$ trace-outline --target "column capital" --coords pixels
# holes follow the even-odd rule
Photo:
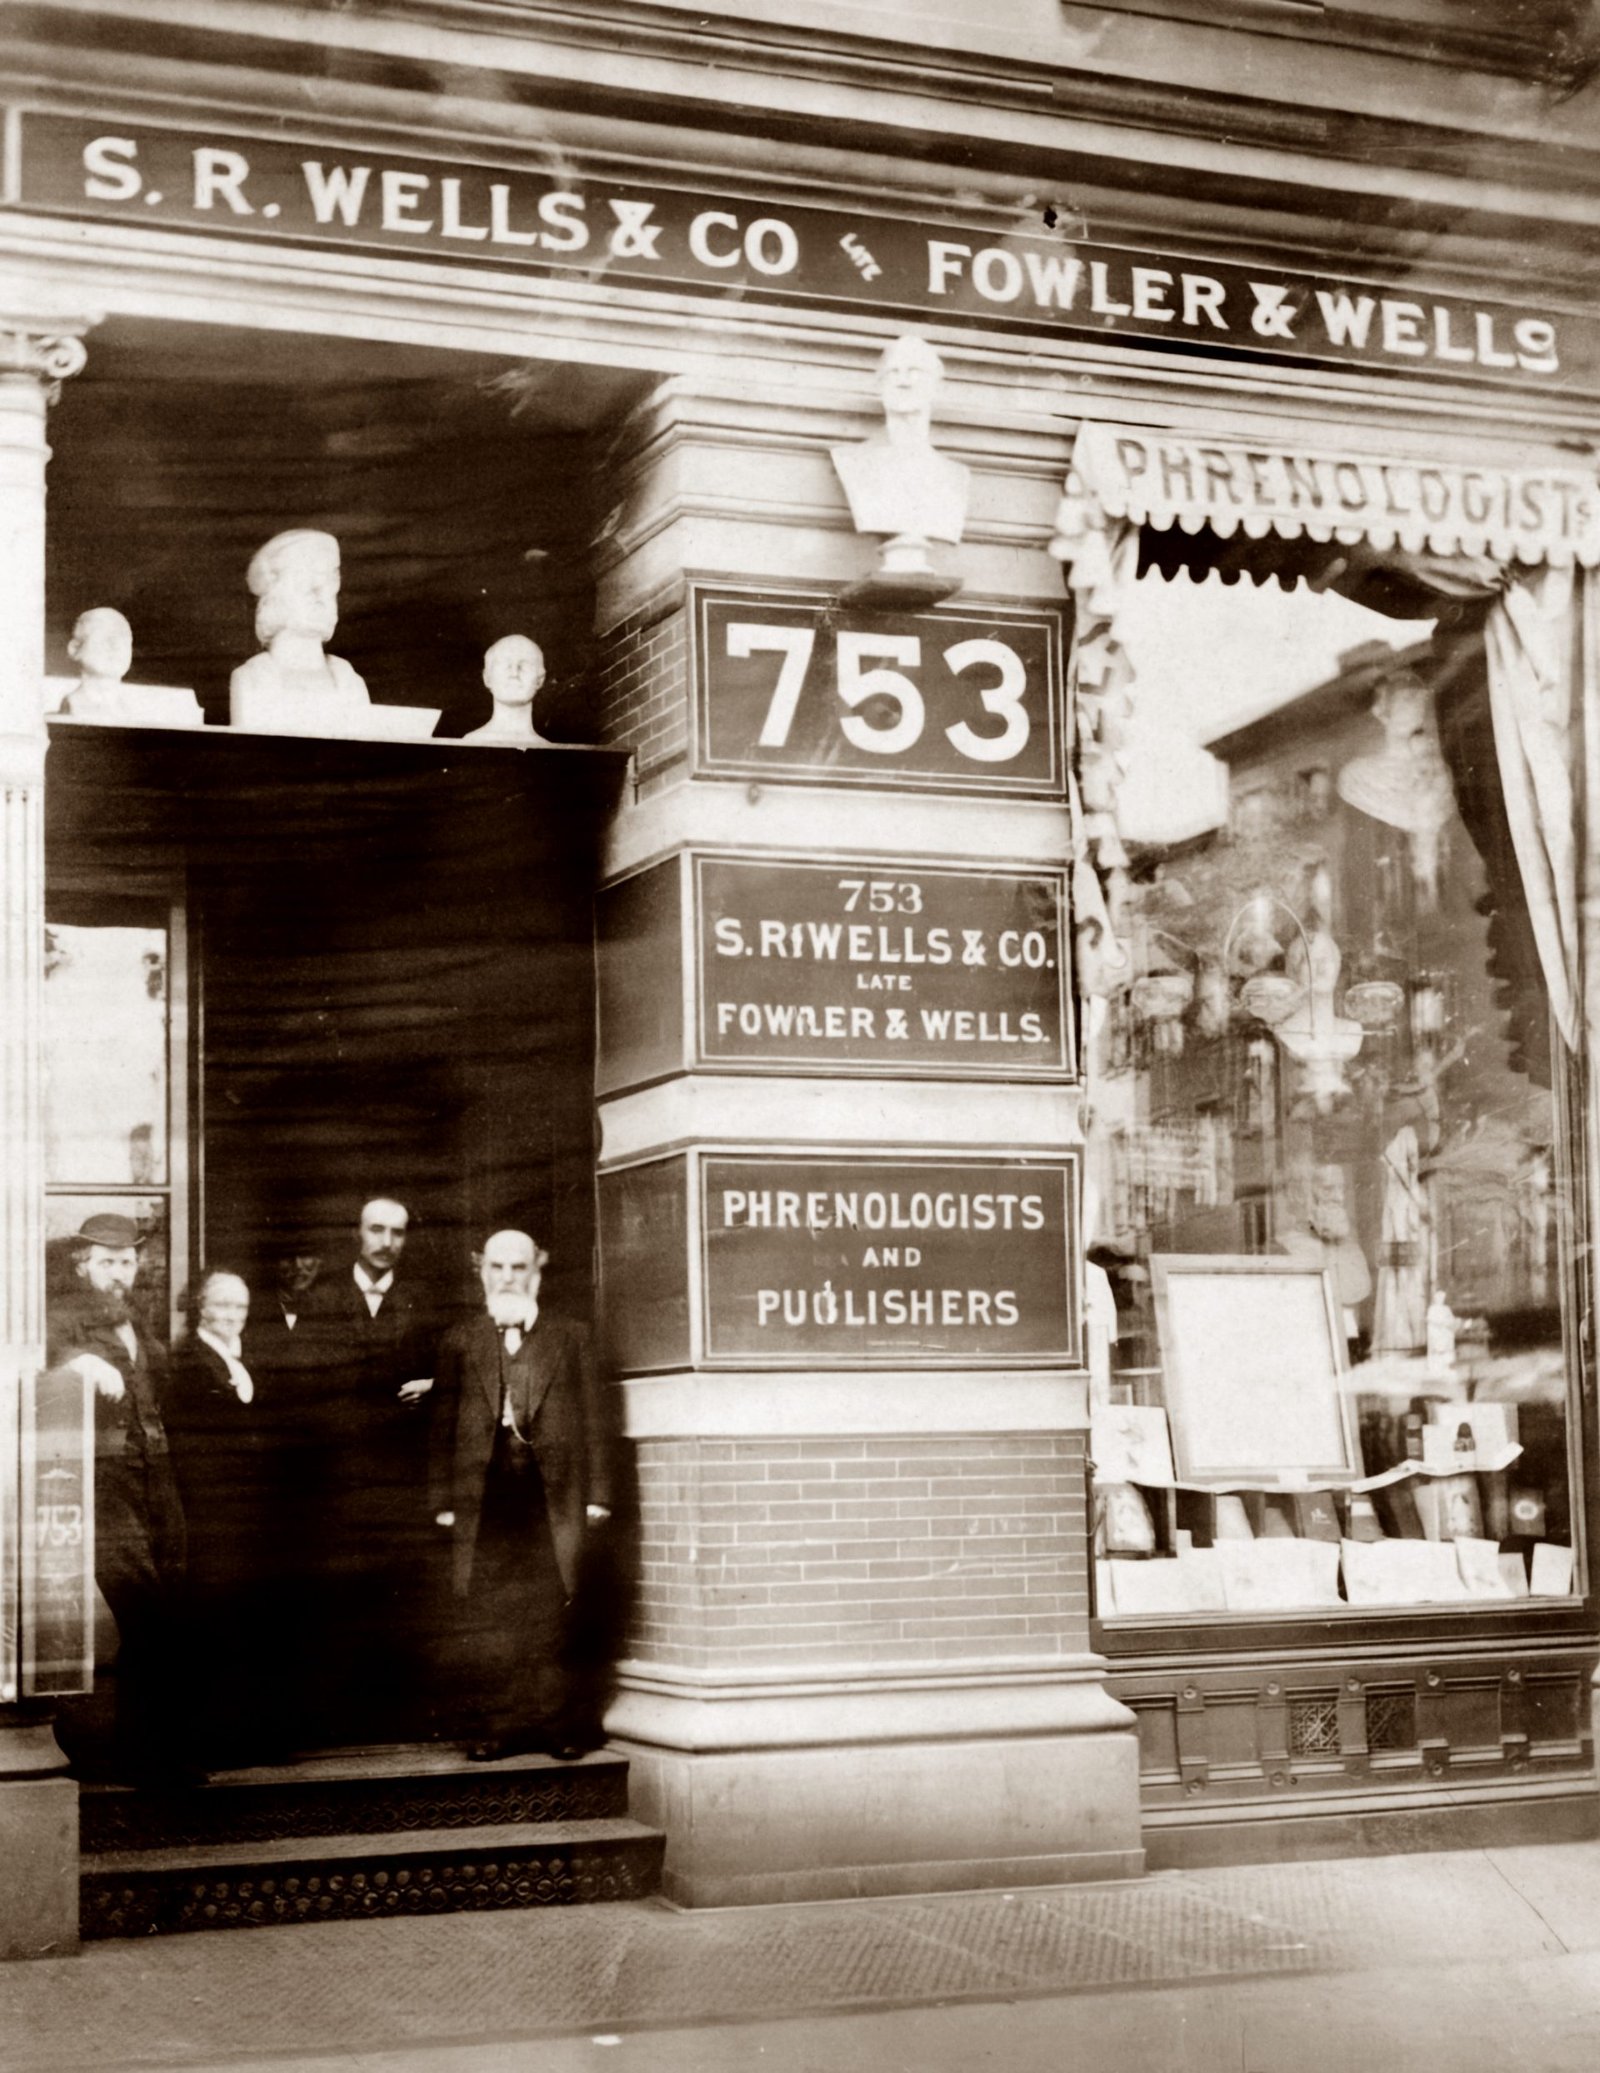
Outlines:
[[[54,402],[62,382],[81,371],[88,357],[83,335],[97,320],[90,318],[15,317],[0,310],[0,375],[30,375],[46,389],[48,400]]]

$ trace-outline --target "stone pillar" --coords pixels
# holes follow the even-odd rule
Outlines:
[[[79,326],[9,321],[0,315],[0,1002],[0,1388],[0,1826],[0,1957],[57,1955],[76,1946],[78,1914],[77,1790],[45,1717],[19,1700],[19,1561],[22,1387],[41,1367],[44,1350],[44,1177],[42,1059],[44,904],[43,786],[47,737],[44,713],[46,415],[59,383],[85,363]]]
[[[695,646],[710,637],[686,609],[688,575],[744,591],[751,620],[798,583],[833,597],[875,565],[876,544],[856,535],[827,449],[875,429],[867,353],[847,388],[666,381],[619,439],[598,568],[604,734],[636,750],[636,798],[611,831],[601,911],[600,1118],[602,1309],[638,1461],[642,1526],[640,1601],[608,1732],[629,1754],[637,1811],[667,1831],[666,1892],[682,1905],[714,1905],[1102,1878],[1141,1870],[1134,1719],[1108,1692],[1089,1644],[1085,1377],[1078,1360],[832,1362],[719,1358],[701,1316],[710,1162],[919,1160],[1069,1167],[1081,1132],[1077,1087],[1065,1076],[865,1076],[848,1070],[711,1068],[692,1042],[700,855],[770,864],[776,880],[807,860],[867,857],[870,875],[993,877],[995,860],[1048,872],[1066,863],[1068,822],[1062,798],[963,795],[958,784],[916,790],[690,774]],[[969,599],[1051,612],[1064,596],[1046,545],[1067,455],[1058,425],[971,391],[935,425],[936,444],[973,469],[967,541],[951,558]],[[1003,1282],[1007,1246],[997,1239],[986,1265]]]

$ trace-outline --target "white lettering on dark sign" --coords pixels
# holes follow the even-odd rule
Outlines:
[[[707,1359],[778,1365],[801,1361],[843,1366],[954,1359],[971,1365],[1076,1364],[1079,1328],[1072,1258],[1076,1239],[1077,1173],[1072,1159],[1020,1162],[781,1159],[740,1155],[706,1158],[701,1175],[705,1352]]]
[[[1276,359],[1301,358],[1528,383],[1552,377],[1600,385],[1600,336],[1591,322],[1499,302],[1281,273],[1191,257],[1066,241],[1045,209],[1036,227],[964,224],[676,187],[598,162],[563,159],[559,172],[386,154],[279,138],[203,135],[34,110],[22,113],[18,205],[34,210],[458,259],[540,275],[578,271],[619,289],[637,285],[737,294],[741,299],[863,304],[889,311],[1171,346],[1175,340]]]
[[[1059,872],[975,872],[921,864],[886,874],[879,860],[789,861],[701,856],[695,858],[700,1052],[705,1061],[777,1069],[822,1065],[843,1071],[1062,1078],[1070,1071],[1063,932],[1065,885]]]

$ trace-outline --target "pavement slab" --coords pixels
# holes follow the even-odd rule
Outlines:
[[[815,2059],[807,2032],[825,2033],[829,2050],[856,2050],[844,2018],[943,2005],[953,2034],[985,2036],[980,2007],[1009,2009],[1027,2050],[1044,2002],[1055,2008],[1056,2069],[1064,2034],[1093,2040],[1114,2015],[1133,2026],[1113,2057],[1079,2059],[1090,2066],[1221,2066],[1290,2073],[1293,2036],[1322,2025],[1327,2051],[1348,2031],[1353,2073],[1400,2073],[1397,2038],[1367,1976],[1398,1979],[1394,2006],[1446,2027],[1450,2054],[1414,2064],[1511,2073],[1597,2063],[1598,2026],[1581,2027],[1600,1984],[1600,1842],[1202,1870],[1111,1884],[684,1913],[660,1901],[252,1930],[87,1946],[78,1956],[0,1968],[0,2073],[134,2072],[138,2068],[427,2069],[439,2073],[532,2065],[547,2073],[581,2063],[617,2073],[641,2063],[628,2039],[647,2032],[664,2040],[650,2070],[675,2068],[690,2029],[716,2040],[773,2032],[755,2057],[682,2060],[683,2065],[854,2066],[855,2058]],[[1580,1996],[1570,2038],[1557,2002],[1527,2001],[1552,1965]],[[929,2062],[865,2056],[875,2073]],[[1463,2044],[1458,2019],[1468,2000],[1481,2016]],[[1302,2061],[1330,2073],[1342,2058]],[[1585,2056],[1562,2057],[1581,2034]],[[1250,1995],[1214,2001],[1226,1985]],[[1234,2024],[1246,2004],[1254,2030]]]

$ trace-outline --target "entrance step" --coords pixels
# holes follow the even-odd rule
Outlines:
[[[627,1765],[604,1750],[569,1763],[530,1755],[481,1766],[432,1748],[338,1753],[292,1766],[222,1773],[194,1790],[162,1793],[87,1784],[81,1794],[80,1929],[84,1939],[138,1936],[235,1926],[529,1907],[646,1897],[658,1887],[665,1838],[627,1817]]]

